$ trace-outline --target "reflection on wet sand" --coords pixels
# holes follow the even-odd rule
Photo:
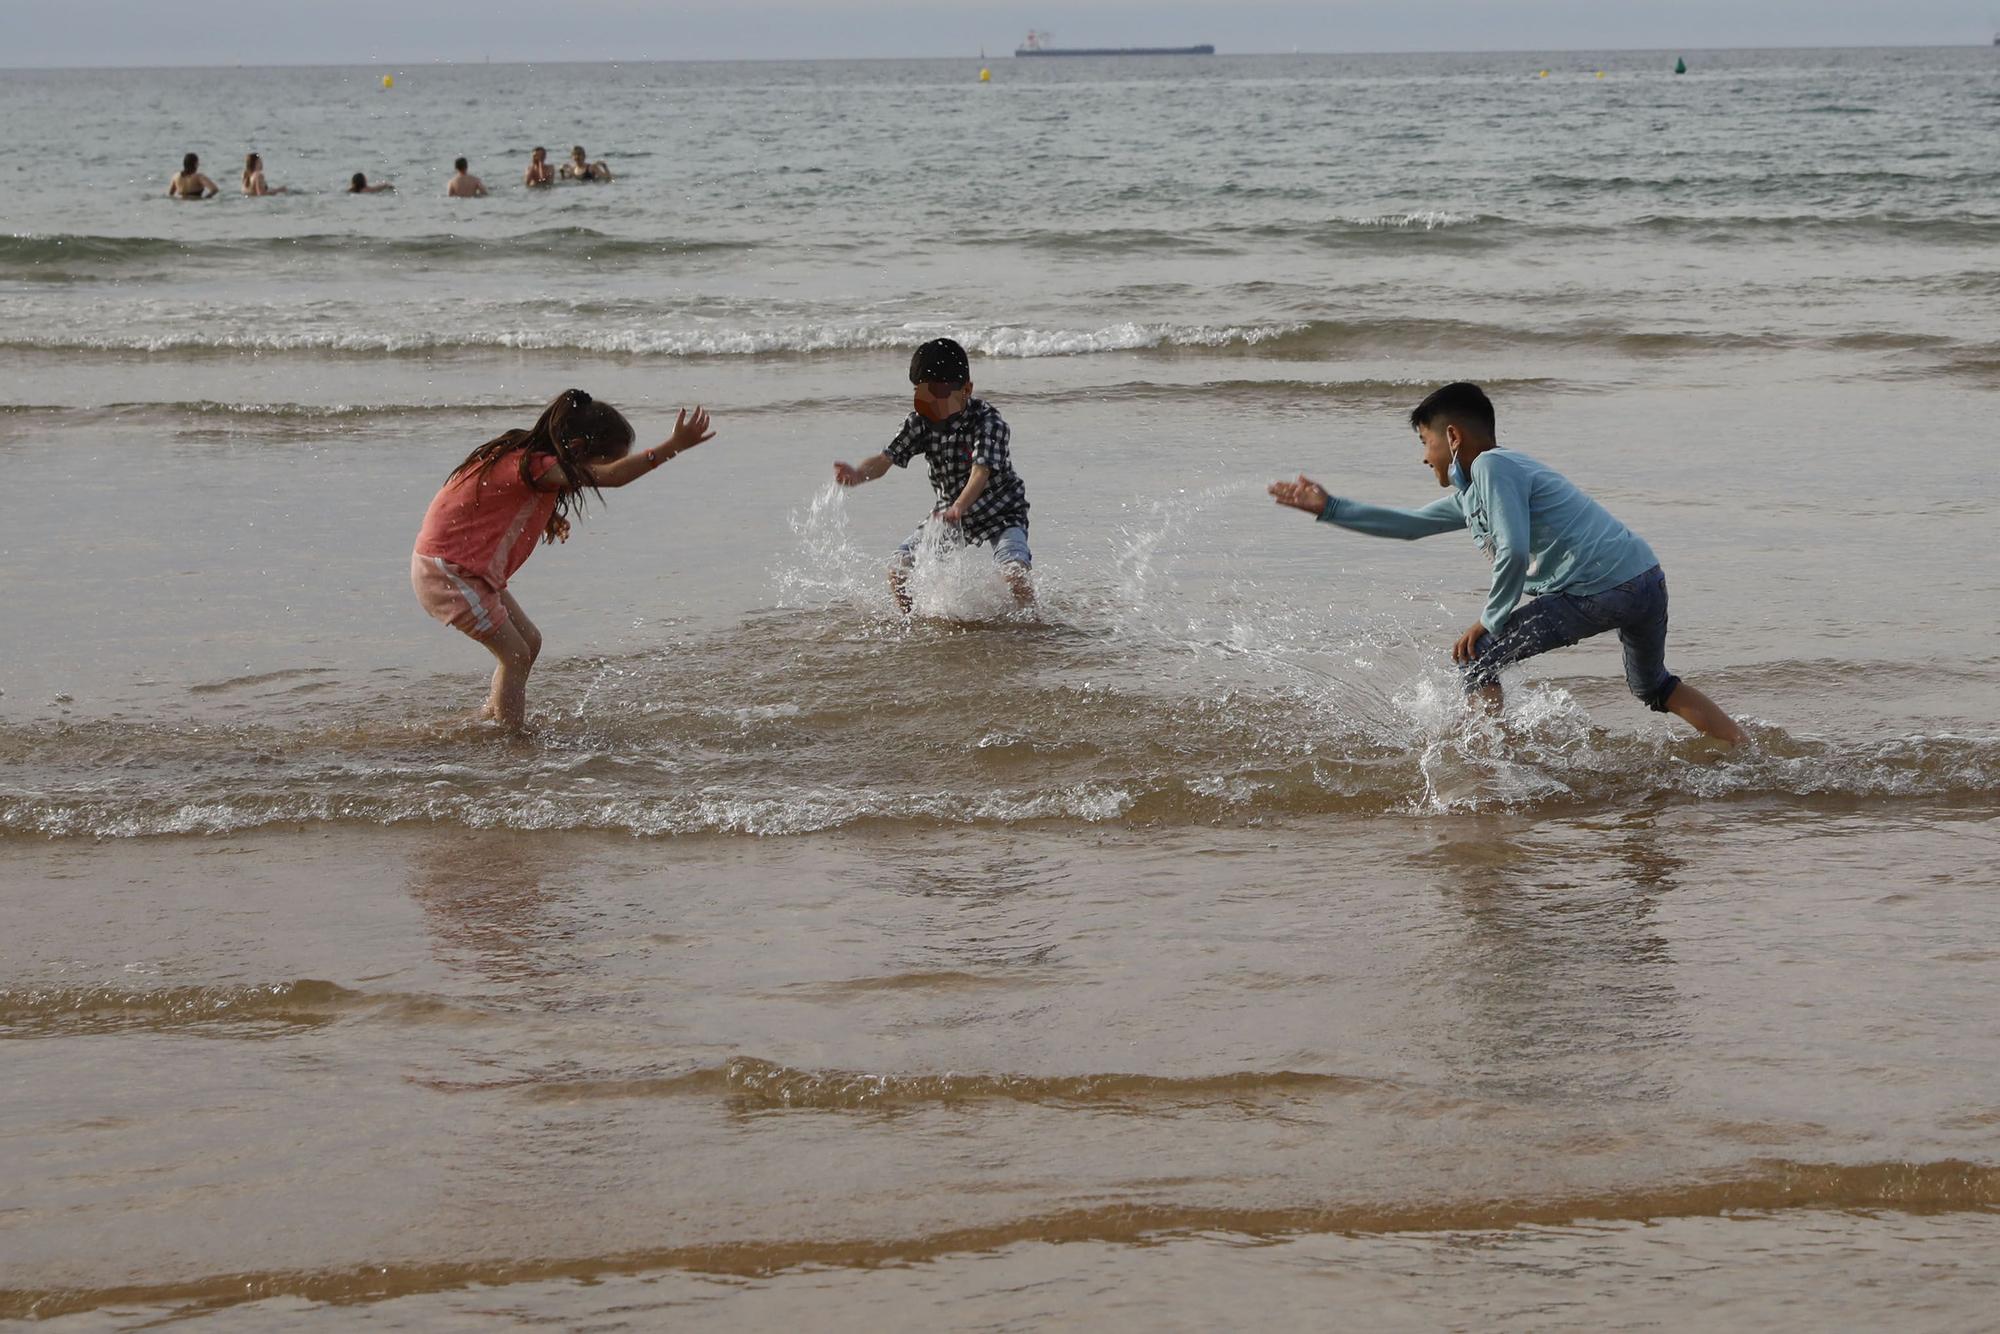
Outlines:
[[[454,971],[466,970],[514,992],[531,994],[580,969],[560,912],[576,896],[578,871],[539,837],[502,831],[439,831],[420,844],[409,859],[408,891],[433,935],[433,951],[439,962]]]
[[[1674,893],[1686,861],[1670,845],[1675,835],[1640,811],[1624,818],[1530,823],[1497,816],[1443,821],[1432,846],[1413,859],[1462,926],[1433,942],[1429,969],[1441,992],[1460,999],[1450,1015],[1438,1015],[1432,1038],[1441,1061],[1472,1088],[1527,1098],[1559,1089],[1564,1097],[1667,1099],[1674,1093],[1673,1062],[1666,1057],[1683,1030],[1671,944],[1656,922],[1659,904]]]

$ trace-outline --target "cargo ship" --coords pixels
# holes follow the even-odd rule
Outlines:
[[[1032,30],[1013,54],[1017,57],[1091,57],[1114,56],[1213,56],[1216,48],[1210,44],[1176,47],[1086,48],[1065,48],[1049,45],[1050,33]]]

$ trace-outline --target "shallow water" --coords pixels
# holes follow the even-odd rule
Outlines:
[[[400,72],[321,70],[0,74],[6,120],[85,165],[78,193],[6,196],[0,450],[16,500],[0,533],[0,1180],[0,1314],[104,1328],[200,1310],[222,1325],[523,1322],[1130,1327],[1343,1317],[1385,1328],[1885,1323],[1959,1329],[1985,1319],[2000,1170],[1999,672],[1984,431],[2000,373],[1990,52],[1713,53],[1675,80],[1649,55],[1232,59],[997,68],[990,87],[948,62]],[[1506,442],[1561,467],[1652,541],[1673,588],[1670,664],[1747,722],[1754,744],[1724,753],[1626,697],[1614,644],[1581,645],[1516,674],[1499,724],[1468,726],[1444,653],[1483,601],[1484,571],[1469,542],[1374,543],[1271,508],[1262,485],[1306,470],[1344,494],[1415,505],[1434,495],[1403,417],[1428,385],[1466,375],[1492,387]],[[719,438],[600,506],[513,584],[548,639],[527,741],[459,721],[481,695],[481,654],[412,605],[406,551],[431,491],[462,454],[575,382],[659,435],[683,401],[715,410]],[[941,331],[965,339],[1030,490],[1040,605],[1020,618],[980,558],[927,562],[914,623],[892,614],[882,561],[929,507],[921,475],[839,493],[828,464],[879,449],[906,408],[906,348]],[[156,196],[187,145],[219,180],[245,137],[304,197],[178,206]],[[554,138],[610,159],[621,180],[530,197],[512,185],[527,146]],[[464,150],[497,197],[445,202],[436,163]],[[979,146],[956,188],[941,189],[927,124]],[[368,200],[329,193],[356,167],[403,187]]]

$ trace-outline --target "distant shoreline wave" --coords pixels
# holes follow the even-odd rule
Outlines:
[[[1624,217],[1587,219],[1559,210],[1531,216],[1443,208],[1184,225],[994,227],[960,231],[954,241],[977,248],[1005,247],[1055,255],[1176,254],[1226,256],[1276,244],[1345,250],[1390,247],[1488,248],[1520,242],[1678,238],[1754,240],[1804,239],[1981,245],[2000,239],[2000,214],[1884,212],[1853,214],[1811,209],[1769,213],[1654,210]],[[120,235],[20,232],[0,237],[0,278],[83,281],[100,272],[133,275],[150,267],[217,266],[307,256],[397,265],[415,261],[484,265],[513,257],[587,262],[600,267],[640,267],[662,260],[771,251],[809,253],[862,248],[867,241],[818,233],[787,240],[688,236],[622,236],[587,227],[569,225],[498,236],[434,233],[399,237],[332,232],[260,237]],[[1672,190],[1674,184],[1632,178],[1578,179],[1566,187],[1598,195]]]
[[[323,403],[167,399],[86,405],[0,403],[0,419],[39,420],[66,426],[109,420],[213,427],[218,416],[247,430],[327,427],[340,429],[378,419],[453,418],[499,413],[538,413],[544,405],[539,401],[391,402]],[[1104,385],[1046,390],[1011,390],[995,397],[997,403],[1033,403],[1249,400],[1279,395],[1288,400],[1371,402],[1382,400],[1398,401],[1433,385],[1432,379],[1410,378],[1303,379],[1286,377],[1205,379],[1185,381],[1125,380]],[[879,393],[779,399],[732,405],[725,409],[730,416],[786,415],[809,410],[878,410],[887,396]],[[1491,390],[1506,392],[1555,392],[1585,387],[1550,377],[1491,377],[1482,382]]]
[[[221,320],[181,323],[162,329],[0,335],[0,351],[199,357],[254,353],[378,357],[412,357],[522,351],[666,359],[737,358],[785,359],[905,350],[937,336],[954,336],[975,355],[999,359],[1029,359],[1132,352],[1224,356],[1250,354],[1281,360],[1435,352],[1490,352],[1498,348],[1588,349],[1641,358],[1737,351],[1823,350],[1878,353],[1919,352],[1964,359],[1990,357],[1996,349],[1955,343],[1941,334],[1861,329],[1831,335],[1670,327],[1631,327],[1596,318],[1540,326],[1391,316],[1211,324],[1129,321],[1092,327],[932,322],[878,325],[804,322],[755,326],[634,327],[634,314],[620,315],[621,327],[552,320],[456,330],[328,329],[320,319],[300,318],[301,327],[217,327]]]
[[[462,254],[484,260],[499,254],[565,255],[581,259],[638,256],[679,256],[755,250],[758,242],[734,239],[673,237],[621,238],[588,227],[540,228],[500,238],[444,233],[397,237],[321,232],[290,236],[185,238],[55,233],[18,233],[0,237],[0,269],[77,262],[107,266],[132,265],[166,259],[219,259],[309,253],[403,259],[441,257]]]
[[[955,336],[975,354],[999,358],[1028,358],[1153,349],[1224,349],[1256,347],[1310,327],[1300,322],[1208,326],[1133,321],[1092,328],[1042,328],[1008,325],[966,327],[797,324],[759,328],[669,328],[663,329],[501,328],[455,332],[311,329],[242,331],[179,327],[172,331],[0,337],[0,350],[29,351],[226,354],[245,352],[415,355],[492,350],[562,352],[671,358],[789,356],[908,349],[943,333]]]

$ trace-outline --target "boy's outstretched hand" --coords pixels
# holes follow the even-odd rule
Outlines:
[[[1275,498],[1277,504],[1298,509],[1312,514],[1316,517],[1323,511],[1329,499],[1329,494],[1323,487],[1301,474],[1295,482],[1279,481],[1269,485],[1268,493]]]
[[[834,462],[834,474],[837,484],[846,487],[854,487],[883,476],[892,464],[886,453],[878,453],[867,458],[858,466],[838,461]]]

